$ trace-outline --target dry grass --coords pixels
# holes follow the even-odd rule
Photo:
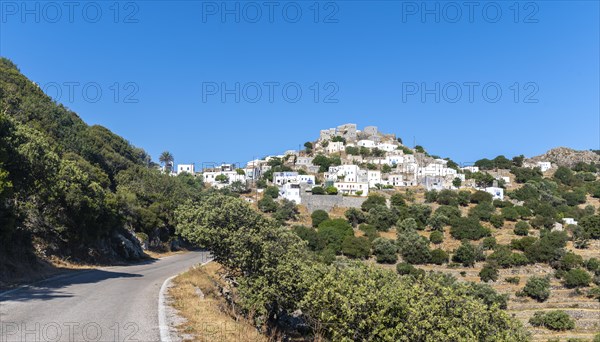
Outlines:
[[[257,332],[253,325],[242,317],[237,316],[221,293],[220,288],[226,284],[219,275],[222,271],[221,265],[213,262],[206,265],[194,268],[180,275],[173,280],[174,286],[168,291],[173,301],[172,305],[186,321],[177,328],[186,341],[219,341],[226,342],[249,341],[269,341],[266,337]]]

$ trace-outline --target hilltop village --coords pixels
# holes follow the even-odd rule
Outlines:
[[[468,176],[479,173],[479,167],[472,165],[462,166],[447,158],[431,155],[421,146],[408,147],[394,134],[383,133],[376,126],[368,126],[359,131],[356,124],[348,123],[337,127],[321,130],[318,140],[304,143],[304,150],[290,150],[280,155],[272,155],[249,161],[244,166],[233,164],[210,165],[197,172],[195,164],[178,164],[176,168],[172,168],[171,174],[189,173],[202,177],[205,183],[218,188],[231,186],[244,189],[265,188],[268,184],[279,187],[281,197],[299,204],[307,201],[310,208],[311,195],[336,195],[340,196],[366,198],[371,190],[382,190],[406,187],[421,186],[428,190],[471,188],[485,191],[493,195],[494,199],[504,200],[504,187],[510,183],[510,175],[499,172],[488,171],[495,177],[493,181],[483,182]],[[544,173],[553,167],[549,161],[532,161],[522,166],[537,167]],[[347,201],[350,207],[354,207],[351,201]],[[164,171],[167,166],[162,166]]]

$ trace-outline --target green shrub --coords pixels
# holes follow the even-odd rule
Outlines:
[[[327,194],[328,195],[337,195],[338,193],[338,189],[334,186],[328,186],[325,190],[325,191]]]
[[[493,196],[489,193],[482,191],[479,190],[471,194],[470,199],[471,203],[475,203],[492,202]]]
[[[324,195],[325,193],[325,189],[323,187],[319,186],[314,186],[311,191],[313,195]]]
[[[516,276],[512,276],[514,277],[509,277],[505,278],[505,280],[506,282],[511,284],[518,285],[520,282],[520,277]]]
[[[387,231],[395,224],[398,219],[398,217],[395,211],[384,206],[375,206],[369,210],[369,214],[367,220],[368,223],[374,226],[381,231]]]
[[[558,269],[562,269],[563,270],[568,271],[572,269],[577,268],[583,265],[583,258],[579,255],[572,252],[568,252],[563,255],[559,261],[553,264],[554,267]]]
[[[504,218],[500,215],[492,215],[490,218],[490,222],[495,228],[499,228],[503,227],[504,223]]]
[[[587,270],[593,273],[598,273],[596,272],[600,271],[600,260],[599,260],[596,258],[590,258],[585,262],[585,266]]]
[[[527,236],[529,233],[529,224],[525,221],[520,221],[515,225],[514,232],[515,234],[519,236]]]
[[[483,253],[478,248],[478,247],[473,245],[466,241],[463,241],[461,245],[454,251],[452,259],[453,261],[461,263],[464,267],[470,267],[474,266],[475,262],[484,259]]]
[[[370,194],[367,199],[362,203],[361,208],[363,211],[367,212],[371,209],[377,206],[385,206],[386,204],[386,199],[384,196],[377,194]]]
[[[364,236],[368,238],[371,242],[372,241],[380,236],[377,230],[374,226],[367,224],[361,224],[359,227],[360,230],[364,232]]]
[[[497,246],[497,242],[495,237],[487,237],[483,239],[482,244],[482,248],[485,250],[489,250],[493,249]]]
[[[449,255],[444,250],[440,249],[435,249],[431,251],[431,253],[430,262],[437,265],[441,265],[447,263],[449,260]]]
[[[273,198],[273,199],[278,198],[279,194],[279,190],[278,187],[274,186],[268,186],[264,191],[264,196],[267,197],[267,196]]]
[[[432,231],[429,238],[432,243],[436,244],[440,244],[442,243],[444,239],[444,235],[442,232],[438,231]]]
[[[494,263],[486,263],[483,267],[479,273],[479,278],[480,276],[481,281],[486,282],[491,281],[495,281],[497,280],[499,275],[498,266]]]
[[[317,230],[318,249],[322,250],[328,248],[338,253],[341,251],[343,240],[349,236],[354,236],[354,231],[351,225],[346,220],[340,219],[329,219],[321,222]]]
[[[474,207],[469,210],[468,216],[476,219],[482,221],[490,221],[491,218],[495,210],[494,206],[489,202],[483,202],[478,204]]]
[[[362,259],[367,258],[370,254],[371,247],[371,243],[368,238],[364,237],[347,236],[344,240],[342,244],[342,253],[347,256],[351,258],[358,258]]]
[[[534,276],[529,278],[525,286],[522,291],[526,295],[540,302],[544,302],[549,298],[550,294],[550,282],[548,278],[544,277],[538,277]]]
[[[314,227],[318,227],[320,223],[324,221],[329,219],[329,215],[326,211],[322,210],[316,210],[311,214],[312,226]]]
[[[564,285],[568,288],[576,288],[588,286],[592,279],[589,273],[582,269],[581,268],[572,269],[567,272],[564,278]]]
[[[413,276],[417,278],[422,276],[425,275],[425,271],[419,269],[408,263],[403,262],[397,264],[396,267],[398,274],[403,275],[409,275]]]
[[[413,264],[424,264],[429,262],[431,257],[429,246],[429,241],[425,238],[421,236],[414,230],[409,230],[398,235],[397,244],[404,261]]]
[[[376,239],[372,242],[373,254],[375,255],[377,262],[382,263],[390,263],[392,264],[396,262],[398,258],[397,253],[397,246],[392,240],[381,237]]]
[[[451,226],[450,233],[452,237],[458,240],[468,239],[471,240],[478,240],[484,237],[490,236],[491,234],[490,230],[484,227],[479,223],[477,219],[469,218],[459,218],[451,221]]]
[[[558,331],[571,330],[575,328],[575,322],[566,312],[559,310],[550,311],[542,312],[541,311],[535,312],[533,317],[529,321],[530,324],[535,327],[544,327],[549,329]]]
[[[502,217],[503,215],[504,219],[511,221],[517,221],[520,217],[520,215],[518,211],[515,207],[505,207],[501,209]]]

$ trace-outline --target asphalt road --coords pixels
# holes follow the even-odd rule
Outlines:
[[[209,259],[207,252],[189,252],[129,266],[108,267],[87,271],[82,271],[62,277],[52,279],[0,295],[0,342],[17,341],[22,342],[31,341],[160,341],[158,318],[158,300],[160,288],[166,279],[183,271],[196,264],[205,262]]]

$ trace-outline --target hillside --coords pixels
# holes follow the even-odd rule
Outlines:
[[[565,147],[559,147],[550,150],[541,155],[530,158],[531,162],[549,161],[559,166],[573,167],[580,163],[590,164],[591,163],[600,163],[600,154],[591,150],[587,151],[579,151]]]
[[[77,262],[110,263],[122,260],[136,260],[145,256],[134,233],[158,247],[169,241],[172,229],[164,209],[176,206],[173,194],[177,192],[187,199],[200,188],[193,177],[170,177],[159,172],[150,161],[150,157],[141,149],[134,147],[123,138],[100,126],[87,126],[78,115],[52,100],[36,84],[25,77],[11,61],[1,58],[0,66],[0,279],[10,282],[38,267],[45,265],[45,261],[54,256]]]

